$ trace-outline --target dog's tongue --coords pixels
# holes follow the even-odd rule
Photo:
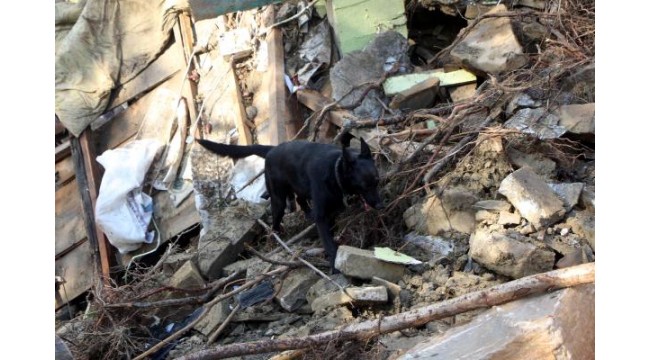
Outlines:
[[[366,211],[370,211],[371,208],[370,207],[365,201],[364,199],[363,203],[365,212]]]

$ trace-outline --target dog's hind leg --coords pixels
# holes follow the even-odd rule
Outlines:
[[[311,208],[308,203],[306,199],[300,196],[297,196],[296,200],[305,214],[306,218],[313,221],[313,217]]]

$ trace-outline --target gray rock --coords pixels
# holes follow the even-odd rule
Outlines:
[[[580,198],[578,203],[581,207],[594,213],[595,213],[595,186],[586,186],[581,193]]]
[[[588,104],[574,104],[561,106],[556,114],[559,118],[559,125],[566,129],[569,132],[577,134],[595,134],[595,103],[590,103]]]
[[[471,258],[486,268],[500,274],[515,278],[520,278],[529,275],[548,271],[552,270],[555,262],[555,253],[542,243],[523,236],[514,237],[499,233],[492,233],[486,230],[477,230],[470,238],[470,250],[469,254]]]
[[[537,153],[531,154],[527,154],[510,147],[507,150],[507,154],[509,159],[513,165],[518,168],[528,168],[544,178],[550,178],[554,176],[556,169],[556,163],[553,161]]]
[[[445,231],[453,230],[470,235],[476,225],[475,214],[476,210],[473,206],[477,201],[476,197],[473,193],[462,188],[450,188],[443,192],[442,196],[432,195],[427,198],[424,202],[417,204],[406,210],[403,215],[407,227],[419,233],[425,233],[436,236]]]
[[[548,113],[544,108],[536,108],[534,109],[526,108],[518,111],[504,123],[504,127],[518,130],[524,133],[533,135],[542,140],[558,138],[566,132],[566,128],[559,125],[560,118],[552,113]]]
[[[501,200],[482,200],[475,203],[473,207],[480,210],[485,210],[498,213],[502,211],[511,211],[512,206],[509,202]]]
[[[205,281],[201,275],[199,270],[193,262],[188,260],[178,269],[170,279],[168,283],[169,286],[180,289],[192,289],[201,288],[205,286]]]
[[[595,287],[592,283],[510,302],[497,306],[479,315],[467,324],[452,328],[440,335],[433,337],[411,349],[397,359],[403,360],[420,359],[465,359],[488,360],[541,359],[593,359],[595,355]]]
[[[485,19],[475,26],[465,38],[459,42],[457,46],[453,48],[450,54],[453,59],[481,72],[492,74],[498,74],[516,69],[524,66],[527,62],[527,58],[512,29],[510,17]],[[500,4],[487,13],[495,13],[507,11],[506,5]]]
[[[371,280],[373,276],[381,277],[389,281],[396,282],[404,276],[405,268],[403,265],[381,261],[375,257],[373,251],[365,250],[344,245],[339,247],[335,261],[335,268],[348,276],[362,279]]]
[[[585,185],[584,183],[550,183],[548,184],[551,188],[558,196],[563,202],[567,212],[571,210],[577,204],[583,189]]]
[[[521,216],[517,213],[512,213],[508,211],[501,211],[499,214],[499,219],[497,223],[500,225],[516,225],[520,224],[521,220]]]
[[[524,218],[531,222],[537,228],[539,228],[550,225],[560,220],[565,214],[563,203],[543,179],[532,171],[526,168],[521,168],[511,174],[503,180],[498,190],[498,192],[506,196]]]
[[[311,305],[314,312],[319,312],[327,308],[346,304],[351,302],[356,305],[371,304],[379,304],[388,302],[388,293],[386,288],[382,286],[375,286],[371,287],[349,287],[345,289],[345,293],[339,290],[322,296],[314,300]]]
[[[310,304],[317,298],[328,293],[340,290],[338,289],[340,288],[327,279],[319,279],[310,287],[306,293],[306,299]],[[350,281],[344,275],[339,273],[330,276],[331,279],[337,284],[344,288],[351,285]]]
[[[66,343],[57,335],[55,335],[55,359],[58,360],[74,360],[74,358]]]
[[[276,294],[276,299],[278,302],[286,311],[293,312],[306,302],[306,295],[307,291],[320,277],[312,270],[308,268],[300,268],[290,272],[282,283],[280,291]],[[276,284],[276,292],[278,287],[281,284]]]
[[[213,306],[208,312],[204,318],[197,323],[193,328],[206,336],[207,336],[219,327],[220,324],[226,319],[230,312],[228,301],[221,301]]]
[[[593,212],[586,210],[582,211],[574,211],[567,217],[566,222],[571,228],[574,233],[586,239],[593,250],[595,251],[595,217]]]
[[[404,239],[407,244],[411,244],[426,253],[430,261],[436,262],[443,258],[444,258],[451,254],[454,250],[454,243],[447,239],[437,236],[425,236],[414,233],[408,233]]]
[[[393,299],[399,298],[399,293],[400,295],[401,288],[399,285],[381,278],[377,277],[373,277],[371,281],[371,284],[379,286],[383,286],[387,289],[388,293],[388,298],[391,303],[395,300]]]

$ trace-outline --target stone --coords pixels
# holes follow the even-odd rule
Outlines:
[[[564,256],[557,262],[556,267],[559,268],[565,268],[589,262],[588,256],[582,248],[576,249],[570,253]]]
[[[492,212],[485,210],[478,210],[475,215],[475,218],[477,222],[484,222],[488,224],[494,224],[497,220],[498,216],[499,215]]]
[[[313,270],[303,267],[290,272],[282,283],[281,287],[275,297],[281,307],[287,311],[292,312],[296,310],[306,302],[306,294],[308,289],[320,278]],[[276,292],[280,286],[279,282],[276,286]]]
[[[221,323],[226,319],[230,312],[228,301],[221,301],[213,306],[208,312],[204,318],[197,323],[193,328],[208,337],[212,332],[218,328]]]
[[[574,104],[561,106],[556,113],[559,118],[559,125],[565,128],[568,132],[576,134],[595,134],[595,103],[589,103],[587,104]]]
[[[574,211],[567,217],[566,222],[571,228],[572,232],[583,238],[587,240],[592,249],[595,251],[595,217],[593,212],[586,210],[581,211]]]
[[[491,232],[484,230],[477,230],[470,238],[470,247],[469,256],[484,267],[498,273],[515,279],[534,274],[552,270],[555,262],[555,253],[544,244],[527,237],[513,234],[510,236],[501,233]]]
[[[581,193],[579,201],[579,206],[594,213],[595,213],[595,186],[586,186]]]
[[[317,298],[328,293],[340,290],[338,289],[340,288],[327,279],[320,279],[311,286],[306,293],[306,299],[310,304]],[[350,281],[344,275],[339,273],[330,276],[330,280],[331,279],[337,284],[344,288],[351,285]]]
[[[311,304],[313,310],[317,313],[327,308],[343,305],[351,302],[356,305],[371,304],[380,304],[388,302],[388,293],[386,288],[382,286],[373,286],[371,287],[347,287],[345,293],[339,290],[322,296],[314,300]]]
[[[542,106],[542,102],[539,100],[534,100],[531,96],[527,94],[522,92],[523,93],[517,93],[508,104],[506,108],[506,112],[505,112],[507,116],[511,116],[521,109],[526,108],[536,108]]]
[[[412,348],[396,359],[405,360],[434,358],[439,359],[512,360],[519,359],[595,359],[595,284],[585,284],[495,306],[477,316],[467,324],[450,328],[442,334],[435,336]]]
[[[57,335],[55,335],[55,359],[58,360],[74,360],[74,358],[66,343]]]
[[[420,109],[431,106],[437,93],[440,80],[434,77],[425,80],[395,95],[389,104],[389,108],[394,109]]]
[[[514,70],[526,65],[528,60],[512,29],[510,17],[484,19],[478,24],[449,52],[452,59],[478,71],[494,75]],[[508,11],[504,3],[496,6],[487,13],[491,14]]]
[[[471,99],[475,94],[476,90],[476,82],[468,84],[457,86],[450,86],[448,89],[449,95],[454,103],[461,102],[465,100]]]
[[[393,31],[387,31],[377,35],[364,50],[356,50],[344,55],[340,60],[333,65],[330,71],[330,77],[332,88],[332,99],[340,102],[341,106],[351,106],[361,101],[360,105],[353,109],[354,114],[360,117],[369,117],[376,118],[382,115],[383,109],[382,105],[377,98],[384,99],[379,90],[370,90],[364,99],[360,99],[366,89],[364,84],[376,82],[382,79],[386,70],[387,63],[393,64],[397,67],[407,69],[411,67],[410,61],[407,55],[408,44],[406,38],[400,33]]]
[[[223,268],[235,261],[244,247],[244,243],[253,239],[261,232],[261,226],[257,223],[257,219],[261,218],[266,210],[264,205],[241,201],[235,206],[229,206],[222,209],[208,209],[208,219],[203,222],[204,227],[201,231],[198,249],[198,266],[202,274],[206,276],[210,281],[221,277]]]
[[[571,210],[578,202],[582,191],[585,185],[584,183],[550,183],[548,184],[551,188],[562,201],[567,212]]]
[[[381,278],[374,276],[371,281],[371,284],[379,286],[382,286],[386,288],[388,292],[388,300],[393,303],[394,299],[399,298],[399,293],[400,295],[401,288],[399,285]]]
[[[427,254],[429,261],[436,262],[448,256],[453,252],[455,247],[453,242],[442,237],[436,236],[425,236],[414,233],[408,233],[404,239],[405,243],[414,246]]]
[[[346,54],[356,50],[361,50],[372,41],[379,29],[396,31],[406,38],[408,34],[404,3],[399,1],[383,0],[360,0],[332,0],[327,2],[327,17],[334,31],[334,38],[341,54]]]
[[[473,206],[474,208],[498,213],[504,211],[511,211],[512,206],[509,202],[501,200],[482,200],[477,202]]]
[[[462,188],[458,187],[448,189],[444,191],[441,197],[435,194],[430,196],[422,203],[416,204],[405,211],[403,215],[407,227],[419,233],[425,233],[435,236],[446,231],[453,230],[470,235],[476,225],[475,215],[476,209],[472,206],[477,200],[476,196],[472,193]]]
[[[501,183],[498,192],[506,197],[524,218],[531,222],[537,228],[539,228],[551,225],[563,218],[566,212],[563,206],[563,202],[559,198],[542,178],[532,171],[526,168],[521,168],[507,176]]]
[[[396,282],[403,277],[405,270],[403,265],[385,262],[376,258],[373,251],[371,251],[343,245],[338,248],[337,255],[335,261],[335,268],[348,276],[362,279],[371,280],[373,276],[381,277],[389,281]]]
[[[188,253],[177,253],[169,256],[164,260],[162,265],[163,273],[167,276],[171,277],[182,265],[193,258],[194,254]]]
[[[168,283],[169,286],[180,289],[195,289],[204,287],[206,284],[197,267],[193,262],[188,260],[178,269],[170,279]]]
[[[497,224],[502,225],[516,225],[520,224],[521,220],[521,216],[517,213],[512,213],[508,211],[501,211],[499,214],[499,218]]]
[[[550,178],[554,177],[556,170],[556,163],[550,159],[546,158],[538,153],[528,154],[522,152],[516,149],[509,147],[506,151],[510,161],[516,168],[526,168],[530,169],[539,175],[545,178]]]
[[[257,264],[263,263],[261,259],[255,258],[250,258],[248,259],[240,260],[232,263],[224,267],[223,270],[224,276],[229,276],[236,272],[240,270],[244,270],[237,279],[245,278],[249,278],[248,277],[249,270],[253,268]]]
[[[523,133],[533,135],[541,140],[554,139],[560,137],[566,132],[566,128],[559,125],[560,118],[543,108],[525,108],[519,110],[504,123],[504,128],[520,130]]]

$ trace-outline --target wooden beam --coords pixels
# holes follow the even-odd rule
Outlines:
[[[96,226],[94,215],[94,210],[99,189],[99,184],[101,177],[101,169],[97,166],[95,153],[93,144],[90,138],[92,133],[89,129],[84,130],[79,138],[72,137],[71,141],[73,160],[75,164],[75,176],[78,182],[82,203],[84,221],[88,238],[92,247],[98,272],[101,276],[105,284],[108,284],[110,277],[110,271],[112,255],[112,249],[105,236]]]
[[[70,144],[70,140],[67,140],[60,145],[56,146],[55,151],[55,162],[61,161],[63,159],[71,154]]]
[[[253,143],[251,131],[247,124],[247,117],[241,92],[239,87],[235,69],[235,61],[230,62],[231,71],[228,72],[230,79],[228,79],[232,82],[229,93],[231,100],[232,109],[234,113],[234,121],[239,134],[238,145],[249,145]]]
[[[315,112],[319,112],[327,105],[332,102],[332,101],[316,91],[307,89],[303,89],[296,92],[298,100],[304,105]],[[348,110],[330,110],[327,119],[335,125],[341,127],[346,116],[351,117],[352,115]]]
[[[286,93],[287,91],[284,78],[285,73],[284,68],[284,48],[281,29],[277,27],[270,29],[267,34],[266,41],[268,46],[269,64],[268,70],[270,79],[268,92],[269,100],[269,127],[271,144],[278,144],[287,140],[287,123],[291,123],[290,114],[286,102]],[[263,16],[264,27],[268,27],[275,22],[275,12],[273,6],[268,6]]]
[[[184,77],[184,81],[179,89],[182,97],[186,98],[191,124],[197,120],[198,114],[195,100],[198,92],[196,81],[190,79],[190,76],[196,68],[197,62],[197,55],[192,52],[195,44],[194,32],[190,16],[183,12],[178,14],[177,19],[177,24],[173,27],[175,40],[182,50],[184,62],[183,73]],[[187,70],[187,76],[184,75]]]
[[[281,0],[242,0],[234,1],[212,0],[189,0],[190,6],[192,10],[192,14],[195,20],[200,20],[209,19],[232,12],[247,10],[260,7],[279,2]]]

